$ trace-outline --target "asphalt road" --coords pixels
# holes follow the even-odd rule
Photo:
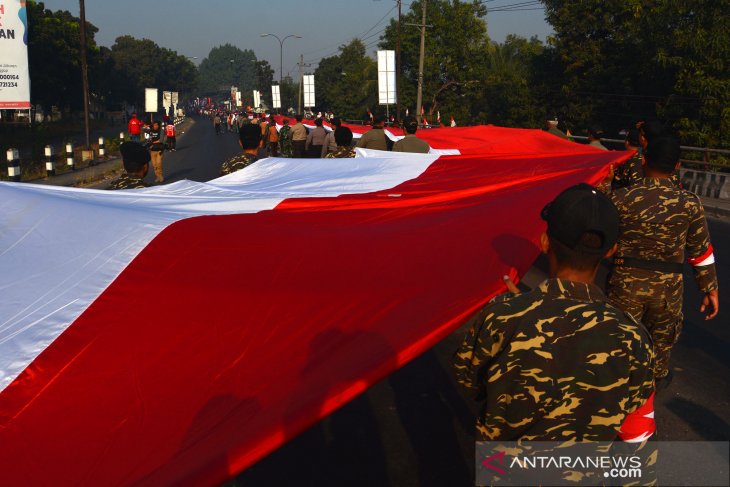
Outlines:
[[[477,405],[464,395],[452,378],[449,360],[466,332],[463,326],[425,354],[374,386],[357,398],[227,484],[232,486],[287,485],[318,486],[473,486],[474,465],[474,420]],[[699,311],[700,293],[696,290],[690,268],[685,275],[685,325],[671,362],[675,377],[671,386],[657,397],[656,414],[659,440],[706,441],[727,441],[730,437],[730,390],[727,379],[730,375],[730,295],[723,286],[723,276],[730,276],[730,219],[710,218],[710,225],[721,284],[720,313],[713,321],[705,321]],[[539,260],[523,281],[532,287],[545,277],[543,263]]]
[[[466,330],[462,327],[420,357],[376,385],[228,483],[227,486],[293,485],[314,486],[473,486],[474,456],[474,421],[477,405],[463,394],[451,376],[450,359]],[[656,414],[660,440],[704,440],[727,441],[730,437],[730,392],[727,379],[730,375],[730,294],[723,285],[723,277],[730,275],[730,217],[709,219],[721,285],[719,317],[712,321],[705,321],[699,311],[700,294],[695,288],[690,268],[685,276],[685,325],[672,359],[675,377],[671,387],[657,397]],[[221,162],[240,152],[236,133],[216,134],[208,118],[197,118],[178,137],[178,151],[165,153],[164,168],[166,183],[182,179],[206,181],[217,177]],[[546,277],[544,262],[539,260],[522,281],[531,288]],[[150,169],[149,182],[155,179]]]
[[[163,155],[163,172],[166,184],[185,179],[203,182],[219,177],[221,163],[227,159],[242,152],[238,140],[238,133],[223,133],[216,135],[212,122],[208,118],[200,117],[183,124],[183,134],[178,128],[177,143],[177,148],[175,152],[165,151]],[[152,185],[155,178],[151,165],[145,181]]]

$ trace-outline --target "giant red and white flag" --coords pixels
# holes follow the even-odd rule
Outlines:
[[[148,189],[108,192],[0,182],[0,452],[0,477],[3,485],[211,485],[235,475],[445,337],[502,289],[501,275],[525,273],[539,253],[536,244],[543,225],[538,215],[542,206],[567,186],[581,182],[598,183],[609,164],[626,159],[630,153],[599,151],[536,131],[475,127],[422,131],[434,150],[459,149],[461,155],[406,155],[370,152],[352,160],[264,159],[238,172],[207,183],[184,181]]]

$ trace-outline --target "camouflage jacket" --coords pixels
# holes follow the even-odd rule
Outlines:
[[[668,179],[656,178],[644,178],[637,184],[610,192],[610,197],[620,213],[620,233],[616,258],[627,257],[653,261],[683,263],[686,251],[688,259],[693,265],[696,281],[701,291],[707,292],[718,288],[717,279],[709,232],[702,205],[699,198],[691,192],[681,189]],[[615,268],[615,272],[630,273],[630,268]]]
[[[133,189],[149,187],[142,179],[137,177],[125,174],[110,183],[109,189],[112,190]]]
[[[484,400],[477,422],[477,440],[590,441],[613,441],[625,417],[646,402],[653,391],[653,355],[651,339],[644,327],[605,301],[603,292],[596,286],[559,279],[548,279],[530,292],[518,295],[506,294],[498,296],[482,311],[484,319],[475,321],[453,360],[457,381],[477,393],[476,400]]]
[[[255,162],[257,158],[249,154],[241,153],[223,162],[221,169],[221,175],[229,174],[245,168]]]
[[[292,157],[292,147],[291,128],[289,125],[285,125],[280,129],[279,134],[279,140],[281,155],[284,157]]]
[[[346,146],[338,146],[338,148],[333,152],[328,153],[324,158],[354,158],[356,153],[354,147]]]
[[[642,162],[643,157],[638,150],[631,158],[624,163],[616,167],[613,180],[611,184],[612,189],[617,189],[630,186],[635,184],[641,182],[644,177],[644,170]],[[675,169],[670,178],[676,187],[681,187],[680,176],[680,171]]]

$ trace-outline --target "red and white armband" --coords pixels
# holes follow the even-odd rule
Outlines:
[[[623,423],[620,428],[618,434],[619,439],[626,442],[633,443],[639,443],[644,441],[651,437],[656,431],[656,425],[654,415],[654,393],[652,393],[645,403],[638,409],[626,416]]]
[[[699,256],[693,257],[688,258],[688,263],[693,266],[697,267],[710,265],[715,263],[713,248],[711,244],[710,244],[705,252]]]

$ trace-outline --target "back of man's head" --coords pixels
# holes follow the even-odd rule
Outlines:
[[[323,125],[323,119],[318,117],[318,118],[315,119],[315,125],[319,127],[322,127]]]
[[[261,129],[257,126],[259,125],[251,124],[241,126],[239,133],[239,137],[241,145],[244,150],[250,150],[258,148],[261,138]]]
[[[379,115],[374,115],[373,122],[373,126],[379,126],[384,124],[385,120],[385,116],[381,114],[377,114]]]
[[[298,122],[302,122],[303,119],[303,115],[301,114],[297,114],[295,118],[296,121]]]
[[[331,119],[330,124],[336,127],[340,127],[342,123],[341,119],[337,117]]]
[[[137,142],[125,142],[120,145],[120,151],[122,156],[124,169],[129,174],[136,174],[143,170],[145,164],[148,164],[151,158],[149,150]]]
[[[612,249],[618,238],[619,230],[619,213],[608,197],[590,185],[580,184],[565,190],[543,209],[540,217],[547,222],[547,234],[550,244],[550,250],[554,253],[558,268],[569,269],[586,272],[595,270],[604,256]]]
[[[409,116],[405,118],[404,123],[404,130],[409,134],[415,134],[418,128],[418,124],[417,120],[413,117]]]
[[[674,170],[680,158],[680,144],[676,139],[670,136],[663,135],[652,139],[649,142],[645,154],[646,166],[665,174],[671,174]]]
[[[347,146],[351,145],[353,137],[353,133],[349,128],[340,126],[334,130],[334,136],[337,146]]]

